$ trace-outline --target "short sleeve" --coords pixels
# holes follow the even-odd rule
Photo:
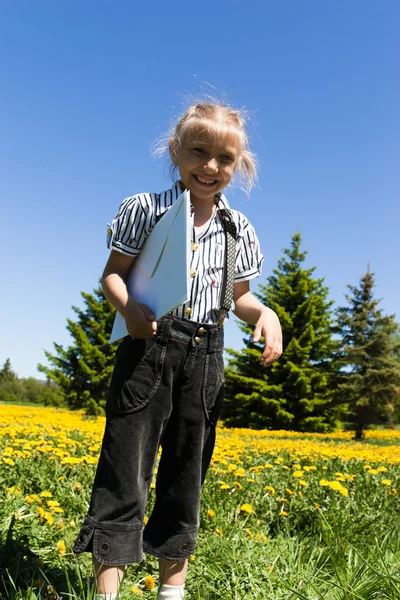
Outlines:
[[[136,256],[140,253],[145,240],[149,234],[153,225],[154,212],[154,203],[150,194],[140,194],[124,200],[119,209],[111,224],[107,224],[107,246],[110,250],[114,250],[127,255]]]
[[[261,252],[258,238],[253,227],[246,218],[242,215],[241,227],[239,228],[237,244],[235,271],[235,283],[252,279],[261,275],[262,265],[264,257]]]

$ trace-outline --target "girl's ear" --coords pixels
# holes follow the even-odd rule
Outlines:
[[[174,138],[171,137],[169,141],[169,151],[172,163],[176,166],[178,165],[176,149],[175,141]]]

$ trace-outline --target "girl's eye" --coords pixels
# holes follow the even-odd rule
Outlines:
[[[194,148],[193,150],[196,154],[201,155],[207,154],[206,153],[206,151],[202,148]]]
[[[229,155],[222,155],[220,158],[220,162],[224,164],[231,164],[233,161],[233,157]]]

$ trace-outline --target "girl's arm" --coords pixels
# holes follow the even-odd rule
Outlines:
[[[126,279],[134,261],[135,257],[125,255],[119,252],[111,251],[109,258],[101,278],[101,284],[105,295],[108,300],[125,319],[129,335],[136,338],[151,338],[157,330],[157,324],[155,321],[155,317],[151,310],[147,305],[137,302],[133,297],[129,296],[126,285]]]
[[[253,341],[258,342],[262,336],[265,340],[265,347],[261,359],[264,366],[273,362],[281,356],[282,352],[282,332],[279,320],[275,312],[261,303],[258,299],[254,297],[250,291],[249,281],[235,283],[234,290],[234,299],[235,305],[234,314],[240,319],[247,323],[256,325],[253,336]]]

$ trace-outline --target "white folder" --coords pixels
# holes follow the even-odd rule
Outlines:
[[[190,213],[190,198],[189,191],[185,190],[178,198],[155,226],[148,237],[139,255],[134,262],[126,283],[129,294],[138,302],[148,305],[154,313],[157,319],[171,312],[177,307],[188,301],[190,286],[190,277],[189,273],[191,252],[190,247],[191,234]],[[111,343],[127,335],[127,331],[125,321],[121,314],[117,312],[109,342]]]

